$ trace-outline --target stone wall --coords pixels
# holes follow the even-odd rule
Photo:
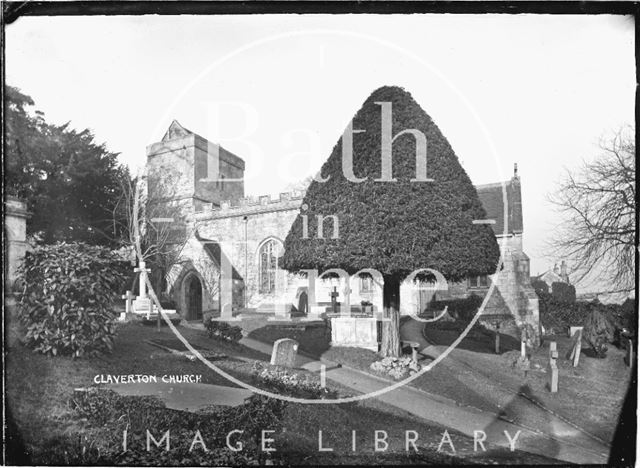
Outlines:
[[[152,144],[147,147],[147,161],[149,200],[158,201],[174,201],[186,200],[189,210],[189,214],[203,210],[211,204],[219,206],[222,200],[241,199],[244,195],[244,161],[218,145],[214,144],[195,134],[189,134]]]
[[[272,303],[278,299],[274,295],[260,294],[258,285],[259,251],[261,246],[270,239],[274,239],[281,245],[298,213],[302,200],[302,193],[295,192],[283,194],[274,200],[269,196],[222,201],[220,208],[210,206],[208,210],[196,214],[190,218],[194,228],[202,237],[222,244],[223,251],[241,277],[245,279],[246,288],[246,306],[257,307],[265,303]],[[284,273],[276,277],[276,289],[281,295],[285,292],[296,294],[290,290],[300,280],[295,276]]]
[[[27,249],[26,234],[26,222],[30,214],[26,209],[26,203],[18,198],[8,196],[5,198],[4,241],[4,267],[5,287],[6,291],[11,291],[17,276],[17,271],[23,260]]]

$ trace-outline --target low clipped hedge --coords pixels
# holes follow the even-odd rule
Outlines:
[[[301,372],[276,366],[268,365],[256,362],[252,369],[252,377],[254,381],[274,393],[290,396],[297,398],[312,399],[334,399],[338,397],[338,392],[322,386],[318,377]]]
[[[576,291],[575,286],[566,283],[560,282],[553,282],[551,286],[551,294],[557,301],[565,303],[572,303],[576,302]]]
[[[433,301],[429,304],[428,312],[435,310],[442,310],[446,307],[448,307],[448,313],[453,316],[467,322],[471,320],[477,312],[482,303],[483,298],[475,294],[472,294],[467,297],[456,299]]]
[[[123,264],[110,250],[97,246],[92,246],[82,243],[59,243],[51,245],[42,245],[27,253],[18,274],[24,289],[19,294],[18,310],[21,321],[26,328],[25,344],[37,352],[50,355],[69,355],[75,357],[111,351],[116,330],[115,317],[112,307],[125,277]]]
[[[242,328],[237,326],[231,326],[226,322],[210,319],[205,322],[205,327],[207,331],[210,338],[216,337],[235,342],[239,341],[242,337]]]

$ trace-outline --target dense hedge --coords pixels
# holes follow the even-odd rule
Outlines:
[[[590,343],[596,354],[603,356],[606,350],[605,342],[619,344],[619,335],[623,328],[635,333],[637,328],[637,315],[632,301],[628,301],[621,305],[617,304],[604,304],[598,301],[585,302],[581,301],[570,303],[558,301],[552,294],[538,293],[539,301],[540,319],[548,334],[567,333],[570,326],[585,326],[583,334],[586,341]]]
[[[566,283],[560,282],[553,282],[551,286],[552,292],[551,290],[552,295],[557,301],[565,303],[572,303],[576,301],[576,291],[575,286]]]
[[[431,317],[431,311],[438,310],[442,310],[446,307],[448,307],[448,313],[454,317],[456,317],[461,320],[467,322],[471,320],[477,312],[482,303],[483,298],[475,294],[471,294],[465,298],[433,301],[429,303],[428,313]]]
[[[205,326],[208,332],[209,338],[218,337],[230,341],[239,341],[242,337],[242,328],[237,326],[232,326],[225,322],[210,319],[205,322]]]
[[[59,243],[40,246],[27,254],[19,273],[23,288],[19,296],[18,307],[21,321],[26,327],[25,344],[36,351],[46,354],[79,356],[111,350],[116,328],[112,306],[123,284],[125,266],[106,248],[80,243]]]
[[[256,362],[252,370],[252,376],[255,382],[275,393],[299,398],[310,399],[334,399],[338,396],[337,392],[322,386],[318,378],[305,373],[276,366],[268,365]]]
[[[534,279],[536,280],[531,281],[531,285],[534,289],[537,294],[540,295],[541,293],[546,294],[550,293],[549,292],[549,288],[546,282],[543,281],[538,279]]]

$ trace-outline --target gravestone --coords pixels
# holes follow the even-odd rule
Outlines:
[[[334,286],[333,290],[330,294],[331,298],[331,301],[332,313],[337,314],[337,296],[338,298],[339,294],[337,291],[337,287]]]
[[[147,275],[151,270],[147,268],[145,261],[139,261],[139,267],[134,268],[134,272],[139,272],[139,294],[133,302],[133,312],[139,314],[143,313],[149,316],[152,310],[152,306],[151,301],[147,295],[146,282]]]
[[[552,393],[556,393],[558,390],[558,374],[557,361],[558,355],[556,342],[550,342],[549,360],[548,369],[548,380],[549,388]]]
[[[583,327],[576,327],[572,335],[573,336],[571,348],[566,358],[573,361],[573,367],[578,366],[581,349],[582,337],[582,333]]]
[[[133,293],[132,295],[131,291],[127,290],[125,295],[121,296],[125,301],[125,312],[120,314],[119,320],[122,321],[126,320],[126,318],[131,312],[133,297]]]
[[[287,338],[283,338],[275,341],[273,345],[272,354],[270,364],[286,367],[294,367],[298,348],[298,342],[295,340]]]

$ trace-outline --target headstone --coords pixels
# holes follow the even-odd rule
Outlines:
[[[286,367],[293,367],[296,359],[298,347],[298,342],[295,340],[287,338],[283,338],[274,342],[270,364]]]
[[[127,290],[125,295],[121,296],[125,301],[125,312],[121,314],[119,319],[120,321],[124,321],[125,320],[127,315],[131,313],[131,308],[133,299],[133,295],[131,291]]]
[[[337,314],[337,297],[340,295],[337,291],[337,287],[334,286],[333,291],[330,293],[331,299],[332,313]]]
[[[581,326],[570,326],[569,329],[569,337],[573,337],[576,331],[581,330],[585,327]]]
[[[146,281],[147,275],[151,270],[147,268],[144,261],[139,261],[139,268],[134,268],[134,272],[139,272],[139,294],[136,298],[133,303],[133,312],[138,313],[146,313],[148,316],[151,311],[151,300],[147,297],[146,286]]]
[[[549,388],[552,393],[556,393],[558,390],[558,376],[557,359],[558,355],[556,342],[550,342],[549,362],[548,367],[548,378]]]
[[[571,348],[566,358],[573,361],[573,367],[578,366],[581,350],[582,336],[582,327],[575,327],[576,329],[572,335],[573,336]]]

